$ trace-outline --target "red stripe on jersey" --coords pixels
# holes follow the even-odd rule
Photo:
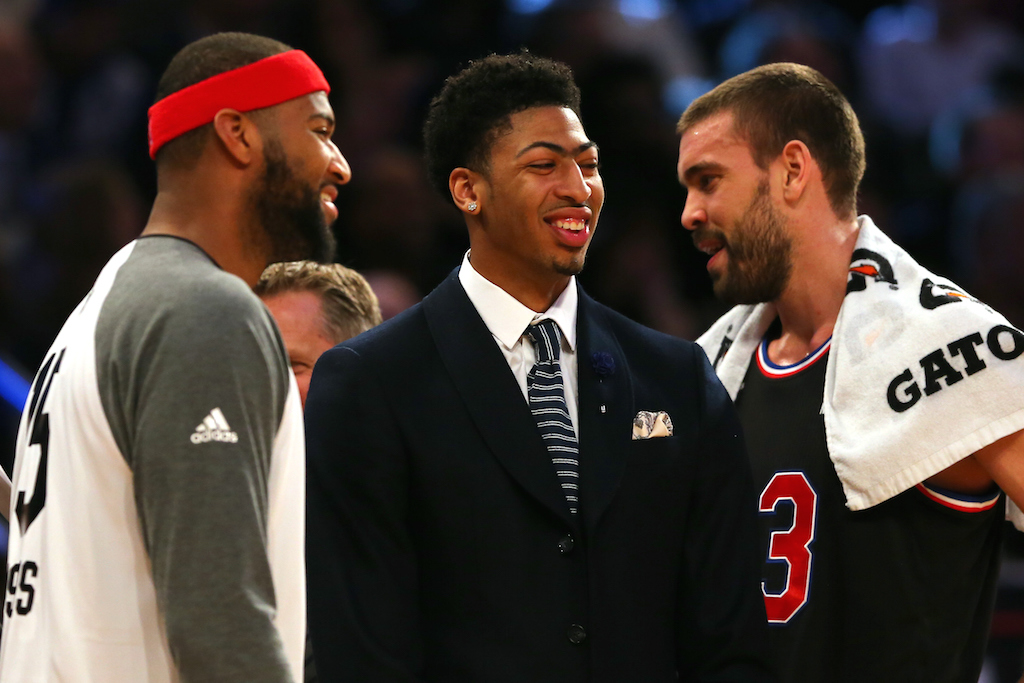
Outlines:
[[[1000,494],[998,490],[991,497],[985,496],[970,496],[944,491],[938,491],[928,487],[921,482],[915,486],[926,497],[949,508],[963,512],[983,512],[991,509],[997,504]]]
[[[804,359],[794,364],[783,366],[772,363],[768,358],[767,351],[768,343],[766,338],[759,344],[755,355],[758,367],[764,376],[771,378],[782,378],[791,376],[809,367],[826,353],[830,347],[831,337]]]

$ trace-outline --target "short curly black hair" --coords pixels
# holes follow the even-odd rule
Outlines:
[[[580,117],[580,93],[569,67],[562,63],[524,51],[508,55],[492,55],[473,61],[461,72],[447,79],[440,93],[432,100],[424,128],[425,159],[430,182],[444,197],[450,197],[448,179],[453,168],[464,167],[486,175],[489,171],[488,162],[491,145],[503,133],[510,129],[512,115],[530,108],[542,106],[557,106],[569,108]]]

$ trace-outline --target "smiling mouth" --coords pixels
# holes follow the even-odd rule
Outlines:
[[[338,195],[338,188],[333,183],[325,182],[320,186],[320,199],[325,202],[329,203],[333,203],[336,199]]]
[[[693,243],[696,248],[709,256],[713,256],[726,247],[724,236],[708,230],[693,233]]]
[[[338,218],[338,210],[334,202],[337,197],[337,189],[332,185],[328,185],[320,189],[319,197],[328,225],[332,224]]]
[[[697,249],[709,256],[713,256],[724,248],[724,244],[717,240],[705,240],[696,245]]]
[[[550,221],[551,224],[564,230],[569,230],[573,232],[578,232],[587,229],[587,221],[579,218],[560,218]]]
[[[579,232],[585,230],[588,226],[588,221],[575,218],[550,220],[548,223],[557,228],[567,230],[573,232]]]

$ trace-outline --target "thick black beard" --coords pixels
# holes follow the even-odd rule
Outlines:
[[[314,260],[320,263],[330,263],[334,260],[336,241],[322,209],[318,188],[314,189],[298,180],[279,141],[268,138],[265,147],[265,164],[263,174],[252,189],[251,206],[267,243],[270,262]]]
[[[784,229],[784,220],[774,209],[770,201],[767,181],[763,181],[744,213],[733,238],[728,241],[728,260],[726,273],[713,284],[717,296],[728,304],[753,304],[777,300],[788,283],[792,268],[792,241]]]

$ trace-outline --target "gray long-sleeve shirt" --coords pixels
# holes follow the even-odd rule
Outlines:
[[[54,672],[66,672],[76,680],[189,681],[287,681],[300,679],[304,625],[303,530],[303,455],[301,414],[282,341],[266,309],[240,279],[221,270],[194,243],[163,236],[138,239],[114,257],[61,331],[36,380],[18,438],[9,571],[18,573],[15,592],[8,592],[0,664],[0,678],[15,680],[48,680]]]

